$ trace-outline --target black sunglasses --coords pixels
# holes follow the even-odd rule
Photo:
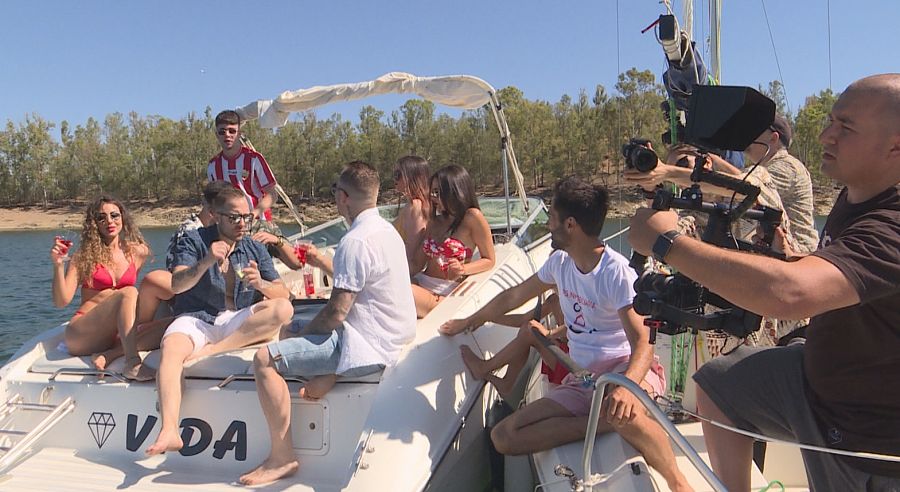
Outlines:
[[[349,196],[349,195],[345,189],[339,186],[337,182],[336,182],[331,185],[331,195],[336,196],[338,190],[342,191],[343,192]]]
[[[231,213],[233,214],[224,213],[220,212],[220,215],[228,219],[232,224],[236,225],[242,221],[247,224],[252,224],[255,216],[251,213],[247,214]]]

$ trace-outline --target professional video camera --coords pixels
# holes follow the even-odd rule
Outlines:
[[[782,210],[763,206],[753,207],[761,189],[741,179],[705,169],[703,165],[711,149],[744,151],[774,120],[775,103],[752,88],[725,86],[695,86],[690,101],[685,130],[685,141],[700,150],[690,179],[694,184],[679,195],[659,186],[653,194],[653,208],[657,210],[682,209],[708,214],[708,223],[701,240],[723,248],[751,251],[778,257],[770,248],[776,228],[781,222]],[[670,274],[643,271],[645,257],[635,252],[630,262],[640,276],[635,285],[634,310],[648,317],[644,322],[651,330],[651,343],[655,341],[656,332],[673,335],[687,331],[719,330],[743,338],[759,328],[761,316],[736,306],[680,273]],[[732,235],[731,226],[739,218],[758,221],[765,233],[757,245],[739,240]],[[732,195],[731,203],[704,202],[700,183],[709,183],[745,196],[736,206]]]
[[[646,139],[636,138],[632,138],[628,143],[623,145],[622,152],[627,167],[646,173],[656,168],[659,160],[658,156],[649,146],[650,141]]]

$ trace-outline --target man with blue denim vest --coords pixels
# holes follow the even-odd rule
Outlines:
[[[403,241],[396,229],[379,215],[376,205],[380,180],[377,171],[366,163],[357,161],[347,164],[332,189],[338,212],[352,225],[337,247],[333,263],[312,248],[307,254],[307,262],[334,276],[333,290],[327,304],[312,321],[301,325],[292,323],[289,337],[260,349],[256,354],[254,365],[258,395],[270,432],[271,448],[268,458],[256,468],[240,477],[240,482],[246,485],[259,485],[292,475],[300,468],[293,447],[290,428],[291,402],[289,389],[282,375],[299,375],[310,379],[299,392],[302,398],[315,399],[323,397],[335,383],[337,375],[353,377],[374,373],[396,362],[405,344],[414,338],[416,327],[416,313]]]
[[[163,335],[158,381],[162,427],[156,442],[146,450],[148,456],[178,450],[183,446],[178,430],[183,364],[188,360],[231,350],[269,339],[289,320],[293,312],[287,288],[282,283],[264,246],[246,236],[250,228],[253,216],[244,195],[234,187],[221,190],[212,205],[216,221],[213,225],[188,232],[178,240],[173,253],[172,288],[176,295],[174,310],[177,317]]]

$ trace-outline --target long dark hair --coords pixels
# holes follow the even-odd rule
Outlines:
[[[412,155],[399,158],[396,165],[396,170],[402,178],[406,184],[407,190],[398,190],[403,194],[409,196],[410,200],[419,199],[422,203],[422,212],[424,217],[427,218],[431,216],[432,208],[431,200],[429,198],[429,183],[430,167],[428,162],[424,158]]]
[[[438,169],[431,177],[431,183],[436,184],[440,192],[440,200],[445,212],[453,218],[449,231],[451,235],[461,223],[468,209],[473,208],[480,209],[473,182],[467,170],[459,165],[451,164]]]

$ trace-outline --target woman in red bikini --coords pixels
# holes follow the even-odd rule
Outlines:
[[[133,378],[137,377],[141,364],[134,331],[134,325],[138,292],[135,287],[138,272],[150,254],[150,250],[137,227],[133,223],[127,211],[117,199],[102,195],[87,208],[81,234],[80,249],[72,254],[72,265],[65,267],[70,245],[57,237],[50,253],[53,269],[52,294],[56,307],[64,307],[71,302],[80,283],[81,286],[81,305],[65,328],[65,343],[70,354],[80,356],[100,353],[109,349],[115,344],[122,343],[126,360],[123,376]],[[94,364],[100,369],[104,369],[107,361],[100,355],[94,357]]]
[[[463,277],[486,271],[494,267],[495,255],[490,228],[479,207],[473,182],[466,170],[459,165],[448,165],[435,172],[430,181],[430,190],[432,214],[425,231],[425,239],[421,248],[417,248],[414,266],[413,291],[418,317],[422,318],[457,286]],[[476,249],[480,258],[472,259]]]

